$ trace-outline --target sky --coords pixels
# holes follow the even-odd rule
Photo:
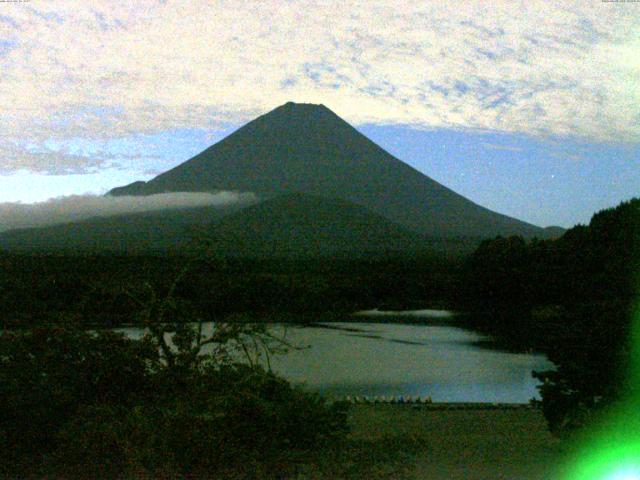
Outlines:
[[[288,101],[323,103],[401,160],[479,204],[541,226],[586,223],[594,212],[640,194],[640,2],[602,1],[382,1],[162,1],[110,2],[32,0],[20,2],[0,2],[0,202],[39,202],[58,197],[100,193],[135,180],[144,180],[183,162],[253,118]]]

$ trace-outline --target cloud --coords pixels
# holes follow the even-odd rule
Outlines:
[[[0,231],[5,231],[20,228],[38,227],[77,221],[95,217],[105,217],[128,213],[137,213],[168,209],[208,206],[223,207],[234,204],[244,204],[254,202],[256,198],[253,194],[223,191],[216,193],[192,193],[188,192],[168,193],[146,196],[118,196],[74,195],[53,199],[43,202],[30,204],[14,203],[0,203]]]
[[[580,154],[563,152],[553,152],[549,154],[553,158],[555,158],[563,160],[570,160],[574,162],[583,161],[585,160],[585,156]]]
[[[482,147],[492,150],[504,151],[517,152],[522,152],[524,149],[521,147],[512,146],[488,143],[482,143]]]
[[[374,1],[283,1],[103,2],[61,0],[4,4],[0,13],[0,101],[1,145],[28,141],[38,144],[52,138],[83,138],[104,139],[184,128],[218,129],[222,124],[239,124],[288,100],[323,103],[353,123],[400,123],[422,128],[447,128],[526,133],[530,135],[572,136],[607,142],[640,142],[640,10],[631,4],[573,1],[474,2]],[[19,154],[13,158],[1,157],[10,169],[22,166],[35,170],[44,159]],[[50,158],[68,167],[87,163],[84,157]]]
[[[0,142],[0,174],[5,174],[20,170],[53,174],[91,173],[111,165],[114,156],[105,153],[89,155],[73,153],[66,149],[51,149],[40,143],[30,142]]]

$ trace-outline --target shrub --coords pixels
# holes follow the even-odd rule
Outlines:
[[[24,458],[42,457],[55,448],[55,436],[58,430],[75,416],[81,407],[98,404],[110,404],[131,405],[147,395],[150,377],[150,364],[154,356],[139,342],[134,342],[112,332],[91,334],[69,327],[48,327],[26,332],[3,333],[0,337],[0,430],[9,449],[2,452],[4,466]]]
[[[5,333],[0,338],[0,436],[2,475],[58,475],[64,477],[104,478],[125,477],[173,477],[183,475],[222,478],[268,478],[293,472],[313,450],[339,440],[346,430],[346,406],[339,404],[330,405],[317,395],[302,391],[260,367],[219,360],[226,357],[205,356],[196,361],[165,363],[158,345],[149,340],[135,341],[114,333],[89,333],[70,327],[52,327],[26,332]],[[177,349],[175,359],[181,359],[184,352]],[[193,347],[185,340],[184,349]]]

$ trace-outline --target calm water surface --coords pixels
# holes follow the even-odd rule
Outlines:
[[[531,370],[544,370],[554,367],[542,354],[516,354],[491,350],[474,344],[486,337],[452,325],[443,325],[442,320],[447,317],[445,312],[424,311],[419,314],[413,312],[408,315],[438,319],[432,324],[409,324],[375,323],[376,316],[384,315],[388,321],[394,314],[373,311],[364,313],[364,319],[371,318],[371,322],[322,323],[310,327],[291,325],[272,325],[274,333],[286,334],[286,339],[294,345],[309,347],[271,358],[272,369],[294,383],[335,396],[354,395],[381,396],[431,396],[434,401],[499,402],[527,402],[534,397],[539,398],[536,387],[538,383],[531,375]],[[121,330],[134,337],[141,334],[140,329],[129,328]]]

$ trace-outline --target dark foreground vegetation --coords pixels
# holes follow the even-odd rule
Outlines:
[[[309,321],[368,308],[448,307],[473,312],[463,319],[469,327],[489,333],[507,348],[544,351],[558,369],[534,374],[541,379],[542,409],[552,432],[560,434],[586,425],[603,409],[640,388],[627,374],[635,346],[631,344],[633,310],[640,267],[640,199],[595,214],[589,226],[574,227],[558,239],[525,241],[517,236],[483,242],[468,259],[393,256],[350,259],[218,259],[210,257],[3,255],[0,259],[0,315],[4,332],[0,336],[0,472],[2,476],[120,477],[151,478],[185,476],[225,478],[281,478],[299,475],[364,478],[391,469],[402,471],[402,456],[420,448],[410,439],[394,439],[384,448],[348,436],[346,405],[329,403],[313,394],[299,390],[261,367],[258,358],[288,347],[282,340],[272,337],[263,321]],[[139,341],[100,328],[131,323],[146,325],[149,333]],[[205,334],[201,328],[204,321],[216,321],[214,330]],[[379,454],[381,462],[366,455]]]
[[[288,383],[250,362],[243,365],[232,360],[239,350],[250,356],[260,352],[252,346],[266,346],[266,331],[254,328],[221,325],[208,337],[201,336],[197,330],[149,323],[151,333],[141,340],[132,340],[111,332],[89,333],[71,326],[43,328],[4,334],[0,339],[0,475],[11,478],[56,476],[67,478],[173,478],[185,476],[193,478],[281,478],[291,475],[318,449],[328,448],[341,440],[346,432],[346,410],[342,404],[328,405],[321,397],[291,387]],[[200,355],[200,348],[209,341],[217,346],[210,355]],[[169,349],[162,338],[172,330],[175,347]]]
[[[506,478],[543,479],[559,459],[559,450],[546,431],[539,412],[527,409],[459,411],[433,411],[405,405],[360,405],[328,404],[320,397],[290,387],[286,382],[259,368],[224,361],[238,347],[239,331],[227,326],[217,335],[231,339],[215,355],[195,358],[191,349],[177,349],[170,367],[152,335],[138,342],[110,332],[90,334],[68,326],[8,334],[0,338],[0,478],[189,478],[254,479],[271,478],[328,479],[492,478],[497,472]],[[244,330],[245,341],[262,332]]]
[[[544,382],[541,388],[542,405],[551,429],[559,433],[585,425],[600,411],[623,397],[633,397],[640,387],[636,379],[629,376],[632,357],[640,346],[632,343],[633,316],[640,276],[640,198],[595,214],[588,226],[576,226],[556,240],[526,242],[519,237],[501,238],[484,242],[467,262],[461,285],[460,299],[466,309],[485,313],[470,316],[467,320],[470,325],[490,333],[512,348],[541,350],[558,366],[556,371],[536,372],[535,376]]]

